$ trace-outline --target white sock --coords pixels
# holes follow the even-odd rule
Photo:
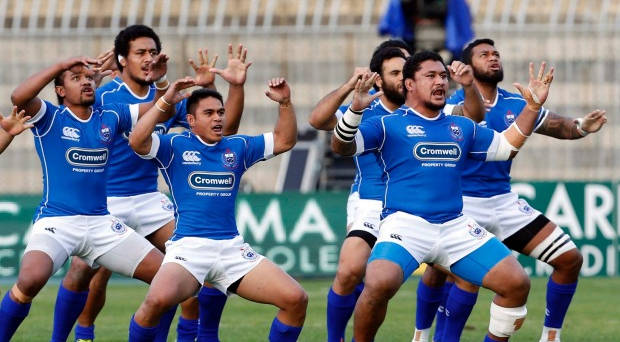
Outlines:
[[[561,329],[555,328],[551,328],[544,326],[543,327],[542,333],[541,337],[540,342],[551,342],[549,341],[556,342],[560,342],[560,339]]]
[[[431,328],[426,328],[428,329],[420,329],[422,330],[415,329],[414,336],[412,342],[429,342],[429,340]]]

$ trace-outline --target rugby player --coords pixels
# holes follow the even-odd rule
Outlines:
[[[0,154],[9,146],[12,141],[14,137],[20,134],[25,130],[33,127],[33,123],[26,123],[32,117],[28,116],[24,116],[25,112],[24,110],[18,111],[16,106],[13,106],[12,113],[6,119],[0,112],[0,127],[3,129],[0,129]]]

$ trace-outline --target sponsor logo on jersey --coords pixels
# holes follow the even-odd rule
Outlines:
[[[426,136],[426,132],[424,130],[423,126],[417,125],[408,125],[407,127],[406,125],[407,136],[410,137],[419,137]]]
[[[481,239],[485,237],[487,232],[485,229],[478,225],[474,223],[468,223],[467,226],[468,226],[470,235],[474,237],[474,238]]]
[[[167,211],[172,211],[174,210],[174,206],[171,201],[170,201],[167,199],[162,199],[161,202],[162,208]]]
[[[505,115],[504,120],[506,124],[506,125],[510,125],[515,121],[516,117],[516,115],[509,110],[508,110]]]
[[[390,238],[395,239],[397,240],[402,241],[402,239],[401,235],[395,233],[391,233],[393,234],[390,234]]]
[[[54,227],[45,227],[44,230],[48,231],[54,234],[55,234],[56,230],[56,228]]]
[[[253,261],[258,259],[259,255],[260,254],[256,253],[247,243],[242,247],[240,248],[242,257],[247,260],[249,260]]]
[[[531,215],[534,213],[534,209],[524,200],[522,199],[518,199],[517,202],[518,209],[522,212],[527,215]]]
[[[373,230],[375,229],[375,225],[369,222],[364,222],[363,225],[365,227]]]
[[[462,141],[463,139],[463,132],[461,128],[461,127],[454,123],[451,123],[449,129],[450,129],[450,133],[452,138],[457,141]]]
[[[98,167],[106,165],[108,156],[108,152],[107,148],[93,149],[73,147],[67,150],[66,155],[66,159],[71,165],[78,166],[94,167]]]
[[[154,129],[154,132],[159,135],[161,135],[165,134],[167,130],[165,125],[163,124],[157,124]]]
[[[126,226],[119,221],[117,220],[113,220],[111,226],[112,231],[118,234],[122,234],[126,232],[127,230]]]
[[[415,145],[413,149],[413,153],[415,158],[419,160],[426,161],[458,161],[461,156],[461,149],[459,145],[455,143],[440,143],[420,142]]]
[[[225,149],[227,150],[222,154],[222,160],[223,164],[226,168],[233,169],[237,166],[237,154],[229,149]]]
[[[174,259],[182,261],[187,261],[187,259],[181,256],[175,256]]]
[[[63,139],[75,141],[79,141],[80,139],[80,130],[77,128],[67,126],[63,127],[62,132],[63,134],[61,138]]]
[[[111,129],[107,126],[104,124],[102,124],[100,131],[100,138],[102,141],[107,143],[108,142],[111,140]]]
[[[195,189],[202,190],[232,190],[234,186],[235,182],[235,176],[233,173],[225,172],[214,172],[196,171],[191,173],[188,177],[188,182],[190,186]]]
[[[197,151],[193,151],[189,150],[191,151],[184,151],[182,155],[183,160],[182,164],[187,165],[200,165],[201,163],[200,153]]]

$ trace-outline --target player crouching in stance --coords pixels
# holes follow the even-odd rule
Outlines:
[[[233,293],[255,302],[273,304],[281,309],[272,323],[269,341],[297,341],[306,315],[307,295],[297,282],[272,262],[252,250],[239,234],[235,224],[234,205],[241,175],[253,164],[289,150],[295,145],[297,132],[295,115],[290,98],[290,89],[283,78],[271,79],[266,95],[279,104],[279,118],[273,132],[257,136],[222,136],[224,109],[222,96],[216,91],[204,89],[194,91],[187,102],[190,132],[157,136],[152,134],[158,113],[153,109],[139,121],[130,136],[130,146],[140,155],[155,162],[160,168],[171,190],[172,198],[175,203],[177,222],[174,234],[166,247],[166,256],[143,302],[130,322],[129,341],[152,341],[161,315],[171,307],[195,294],[205,280],[224,293]]]
[[[467,156],[481,160],[506,160],[513,157],[531,133],[540,108],[546,99],[553,76],[553,70],[544,75],[544,62],[536,78],[530,63],[530,81],[527,88],[516,85],[526,99],[527,105],[511,127],[500,133],[477,125],[467,118],[446,115],[441,111],[445,104],[448,81],[448,72],[440,56],[433,52],[423,51],[408,59],[403,69],[403,75],[407,109],[405,113],[371,118],[360,124],[362,112],[373,98],[366,93],[373,80],[367,75],[357,83],[351,107],[338,122],[332,142],[333,151],[343,155],[350,155],[376,149],[381,156],[386,172],[386,189],[382,221],[377,242],[371,253],[366,271],[365,286],[355,308],[354,337],[357,342],[372,341],[385,316],[389,300],[421,262],[435,263],[470,281],[490,289],[496,293],[491,309],[489,332],[484,341],[506,341],[521,325],[527,313],[525,305],[529,289],[529,279],[517,260],[501,242],[470,218],[462,214],[461,171]],[[416,127],[415,134],[411,134],[410,126]],[[415,193],[417,197],[412,202],[411,195]]]
[[[13,104],[30,116],[36,149],[41,162],[43,174],[43,198],[34,216],[32,232],[22,259],[16,284],[4,297],[0,306],[0,342],[9,341],[29,311],[31,302],[48,280],[65,262],[71,256],[79,256],[91,266],[101,265],[115,272],[148,282],[152,280],[164,256],[146,240],[109,213],[107,209],[105,186],[110,143],[114,137],[130,130],[137,120],[153,104],[117,105],[94,105],[94,72],[88,67],[99,62],[83,57],[76,57],[58,63],[30,77],[16,88],[10,96]],[[39,99],[37,94],[52,80],[61,106]],[[193,81],[183,84],[177,81],[164,95],[168,103],[179,90],[193,85]],[[163,109],[154,120],[166,121],[174,111],[162,100],[155,105]]]

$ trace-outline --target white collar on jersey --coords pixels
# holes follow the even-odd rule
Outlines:
[[[201,143],[207,146],[214,146],[218,144],[218,142],[212,143],[208,143],[204,141],[196,134],[192,133]]]
[[[91,106],[89,107],[90,111],[90,114],[88,118],[89,119],[81,119],[72,112],[69,108],[70,107],[65,107],[65,110],[74,118],[78,121],[84,123],[85,123],[89,122],[92,117],[93,113],[93,107]]]
[[[405,113],[405,114],[409,114],[409,112],[411,112],[416,115],[423,119],[430,121],[434,121],[439,119],[441,116],[442,118],[443,110],[435,117],[431,118],[425,116],[416,111],[412,108],[407,106],[403,107],[406,108]]]
[[[396,110],[391,110],[385,106],[385,105],[379,97],[377,100],[377,103],[381,105],[386,112],[387,110],[387,112],[392,114],[397,111],[400,107],[395,109]]]
[[[123,81],[121,85],[125,87],[130,94],[135,98],[141,100],[146,100],[148,97],[151,91],[151,87],[149,84],[149,91],[143,96],[139,96],[133,92],[129,86],[124,82]],[[122,77],[121,80],[122,82]]]
[[[499,93],[498,89],[500,88],[496,87],[496,90],[494,102],[490,105],[491,108],[495,107],[498,101]],[[485,100],[484,97],[483,100]]]

